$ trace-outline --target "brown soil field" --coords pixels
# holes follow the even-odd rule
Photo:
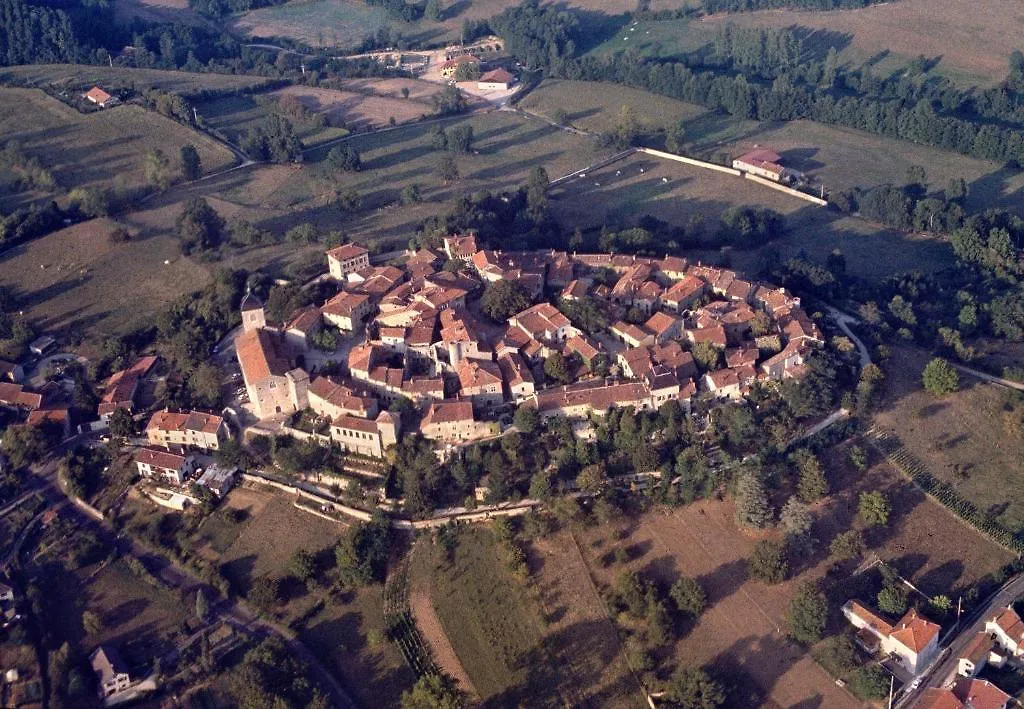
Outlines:
[[[886,399],[874,420],[878,427],[895,432],[907,449],[937,477],[954,484],[961,495],[985,511],[994,514],[1000,523],[1014,531],[1024,527],[1024,469],[1020,466],[1024,455],[1024,438],[1017,429],[1008,430],[1003,420],[1005,403],[1009,400],[1020,401],[1021,395],[994,384],[985,383],[961,373],[961,389],[949,396],[935,397],[923,390],[920,379],[921,372],[930,358],[925,352],[910,348],[894,348],[893,357],[887,369]]]
[[[364,93],[351,92],[302,86],[290,86],[273,93],[276,95],[292,95],[298,97],[306,108],[315,112],[324,114],[342,123],[353,130],[369,130],[387,126],[392,118],[398,123],[404,123],[416,120],[433,112],[430,102],[412,98],[411,88],[409,99],[384,95],[368,95]]]
[[[645,706],[641,686],[626,663],[617,629],[610,619],[600,595],[591,584],[587,567],[569,532],[561,532],[551,538],[537,540],[531,546],[529,559],[534,585],[546,617],[546,643],[558,663],[565,668],[562,695],[573,699],[575,706],[587,706],[637,708]]]
[[[681,573],[698,579],[708,596],[708,608],[685,636],[676,643],[673,654],[678,664],[711,666],[734,688],[730,698],[733,706],[759,706],[771,700],[781,706],[811,705],[853,709],[861,704],[833,681],[802,649],[786,640],[785,618],[796,582],[816,576],[811,569],[782,584],[771,586],[746,578],[746,562],[757,539],[736,530],[731,502],[702,501],[677,510],[657,510],[641,517],[630,527],[628,537],[618,544],[625,547],[632,560],[623,565],[602,566],[600,557],[612,553],[614,546],[608,525],[589,530],[580,535],[580,545],[592,574],[599,585],[607,588],[624,568],[637,571],[667,588]]]
[[[967,83],[996,84],[1007,75],[1009,54],[1016,49],[1021,49],[1021,32],[1024,27],[1024,6],[1017,0],[897,0],[861,9],[828,12],[777,10],[714,16],[702,22],[702,30],[711,38],[716,30],[712,25],[724,22],[777,27],[800,26],[848,35],[851,45],[845,55],[858,63],[871,59],[882,60],[895,53],[904,62],[919,55],[940,59],[938,69]]]

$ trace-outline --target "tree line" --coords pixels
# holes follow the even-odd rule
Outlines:
[[[834,52],[821,59],[806,57],[799,38],[793,30],[724,30],[712,46],[677,59],[650,59],[630,51],[609,57],[575,56],[582,32],[577,19],[570,13],[549,6],[542,8],[532,0],[492,18],[490,26],[506,40],[507,49],[528,66],[560,78],[619,83],[745,118],[768,121],[809,119],[948,149],[976,157],[1007,162],[1024,162],[1024,136],[1018,125],[1024,100],[1010,79],[1000,87],[981,92],[959,90],[947,81],[915,81],[906,75],[880,80],[867,69],[841,68]],[[1024,58],[1011,61],[1011,77],[1024,76]]]

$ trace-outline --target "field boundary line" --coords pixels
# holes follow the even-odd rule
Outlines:
[[[906,448],[901,439],[891,431],[880,431],[873,427],[865,435],[871,444],[889,463],[901,475],[907,479],[924,495],[938,504],[962,524],[994,543],[1019,557],[1024,551],[1024,546],[1013,533],[993,521],[988,520],[974,504],[961,496],[950,484],[936,478],[924,464]]]
[[[650,694],[647,690],[640,676],[630,662],[628,656],[625,652],[625,644],[622,632],[617,624],[611,611],[601,594],[593,578],[593,574],[584,554],[574,533],[570,529],[568,533],[581,563],[586,571],[588,586],[605,612],[618,640],[618,653],[634,678],[645,701],[649,706],[651,702]]]

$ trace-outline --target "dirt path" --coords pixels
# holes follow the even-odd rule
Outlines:
[[[431,563],[428,559],[415,560],[410,564],[409,593],[410,610],[418,630],[430,647],[434,661],[441,670],[455,680],[460,689],[468,695],[474,703],[479,701],[479,696],[448,638],[430,599],[430,581],[429,574],[424,573],[424,562]],[[416,555],[429,554],[429,549],[422,548],[427,542],[419,539],[412,553]]]

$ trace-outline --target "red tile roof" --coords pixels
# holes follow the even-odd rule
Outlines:
[[[509,83],[513,82],[515,78],[513,74],[502,68],[497,68],[482,75],[479,80],[480,83]]]
[[[135,462],[149,465],[156,468],[179,471],[186,462],[185,456],[157,449],[147,447],[139,450],[135,457]]]
[[[343,262],[364,255],[368,255],[369,251],[366,248],[350,243],[332,249],[327,252],[327,257]]]
[[[962,678],[956,682],[952,690],[956,698],[972,709],[1004,709],[1011,697],[997,686],[986,680]]]

